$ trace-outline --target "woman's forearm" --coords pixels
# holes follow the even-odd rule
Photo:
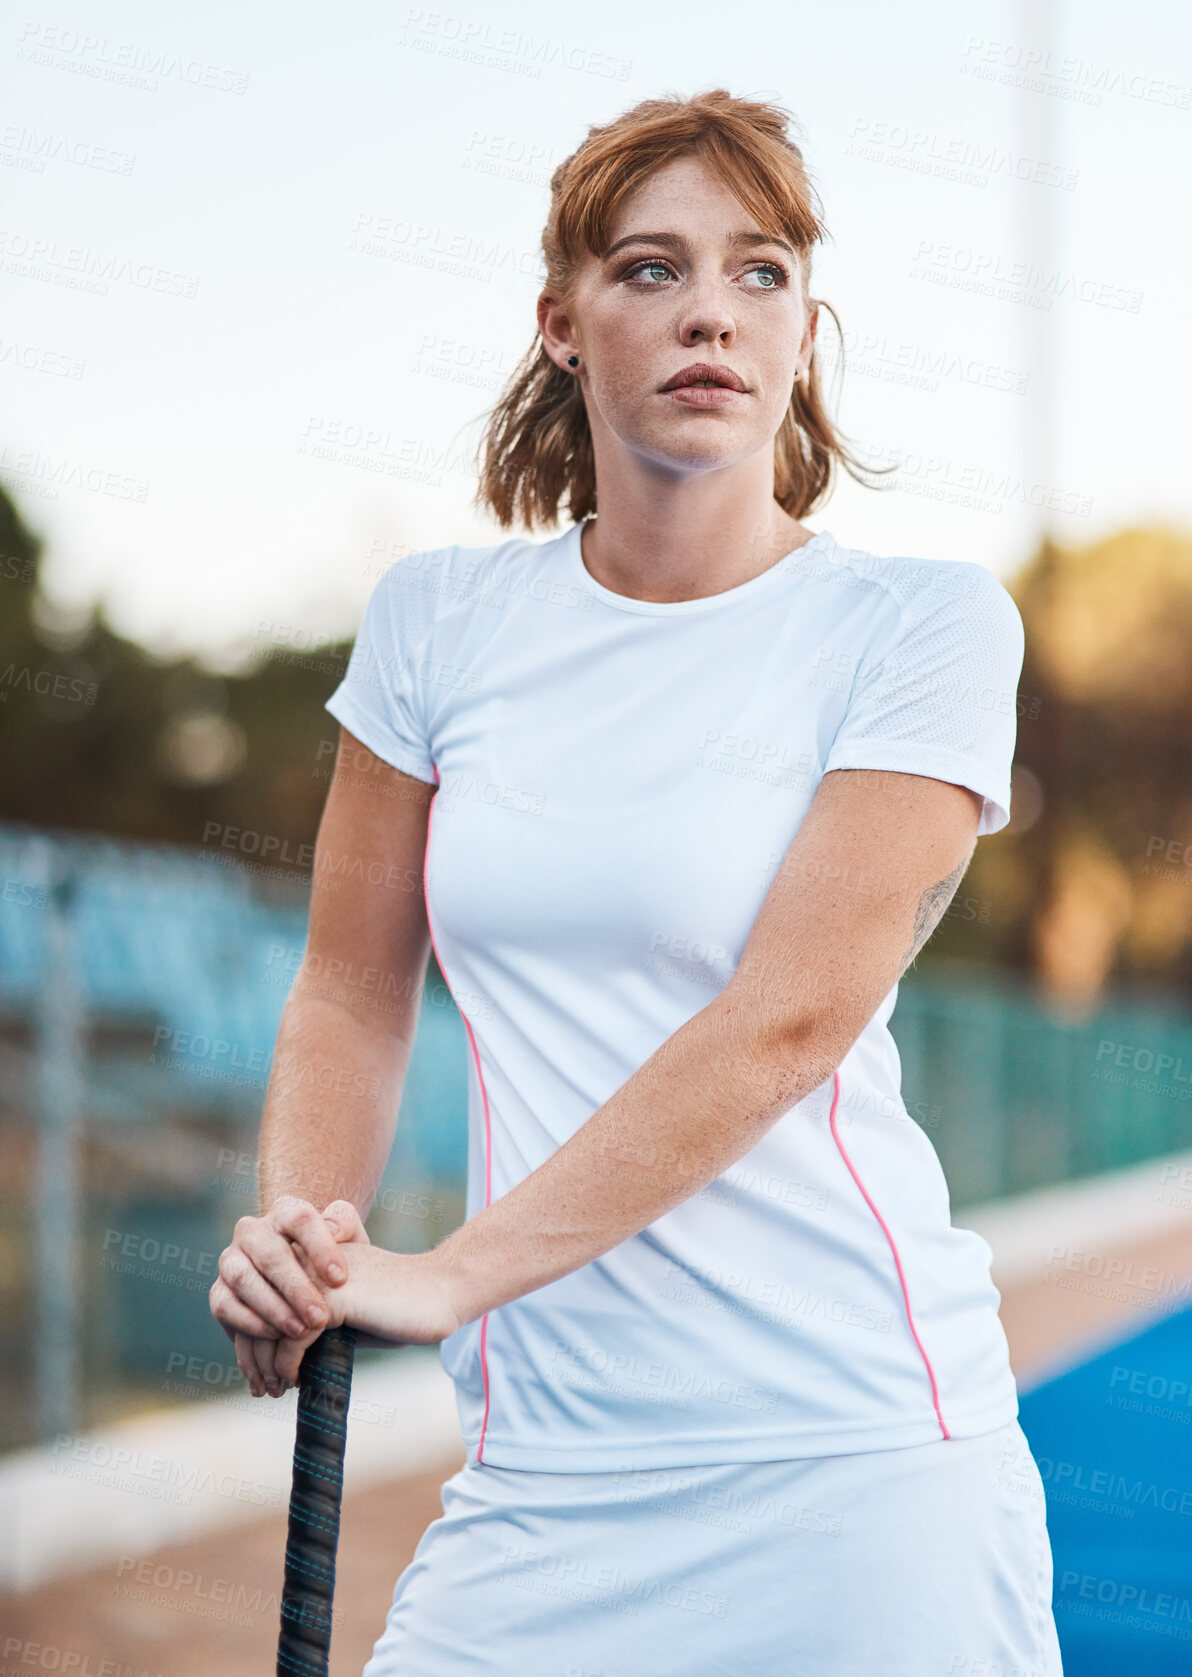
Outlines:
[[[259,1192],[262,1215],[283,1195],[294,1195],[321,1208],[334,1199],[349,1199],[364,1217],[371,1205],[390,1150],[417,1017],[416,1001],[396,1014],[379,1014],[364,995],[349,1005],[318,994],[318,985],[300,974],[290,993],[279,1029],[260,1131]]]
[[[428,1278],[448,1286],[460,1325],[571,1272],[637,1233],[689,1197],[750,1150],[779,1117],[829,1077],[835,1066],[821,1030],[776,1031],[730,987],[679,1029],[555,1153],[513,1189],[476,1214],[418,1263],[428,1266]],[[358,1325],[383,1334],[402,1331],[393,1289],[373,1285]]]

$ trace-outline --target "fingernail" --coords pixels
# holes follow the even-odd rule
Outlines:
[[[307,1311],[307,1318],[312,1326],[321,1324],[325,1319],[325,1312],[321,1306],[315,1305],[311,1305]]]
[[[330,1279],[335,1282],[342,1281],[345,1277],[345,1272],[342,1266],[337,1263],[331,1263],[328,1268],[328,1274]]]
[[[291,1318],[287,1325],[287,1332],[289,1337],[294,1338],[301,1337],[305,1330],[304,1324],[296,1318]]]

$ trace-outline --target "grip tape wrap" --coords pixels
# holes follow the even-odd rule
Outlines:
[[[346,1431],[356,1339],[355,1329],[341,1327],[327,1331],[307,1348],[300,1366],[297,1422],[276,1672],[279,1677],[326,1677],[328,1670]]]

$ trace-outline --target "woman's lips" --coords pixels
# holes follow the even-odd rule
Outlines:
[[[663,393],[670,399],[689,407],[703,409],[716,409],[726,407],[743,399],[743,393],[725,386],[713,385],[697,385],[681,386]]]

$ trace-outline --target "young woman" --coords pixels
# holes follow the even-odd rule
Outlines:
[[[828,420],[818,386],[809,264],[824,227],[784,110],[717,92],[643,103],[590,136],[553,176],[537,341],[490,419],[480,494],[503,527],[573,521],[553,539],[415,554],[389,567],[372,592],[345,679],[327,704],[344,728],[316,856],[308,953],[396,979],[397,1015],[377,1010],[377,978],[326,998],[303,970],[287,1003],[261,1135],[262,1216],[239,1223],[211,1297],[255,1393],[284,1390],[321,1327],[346,1320],[378,1342],[441,1342],[469,1454],[399,1584],[366,1677],[524,1672],[529,1677],[955,1676],[1060,1673],[1042,1485],[1025,1439],[985,1241],[953,1225],[935,1150],[905,1109],[889,1022],[900,977],[946,909],[980,836],[1006,824],[1023,628],[1010,596],[988,571],[963,561],[880,559],[801,523],[851,460]],[[396,1255],[367,1245],[361,1223],[384,1167],[431,942],[468,1030],[472,1121],[466,1223],[429,1253]]]

